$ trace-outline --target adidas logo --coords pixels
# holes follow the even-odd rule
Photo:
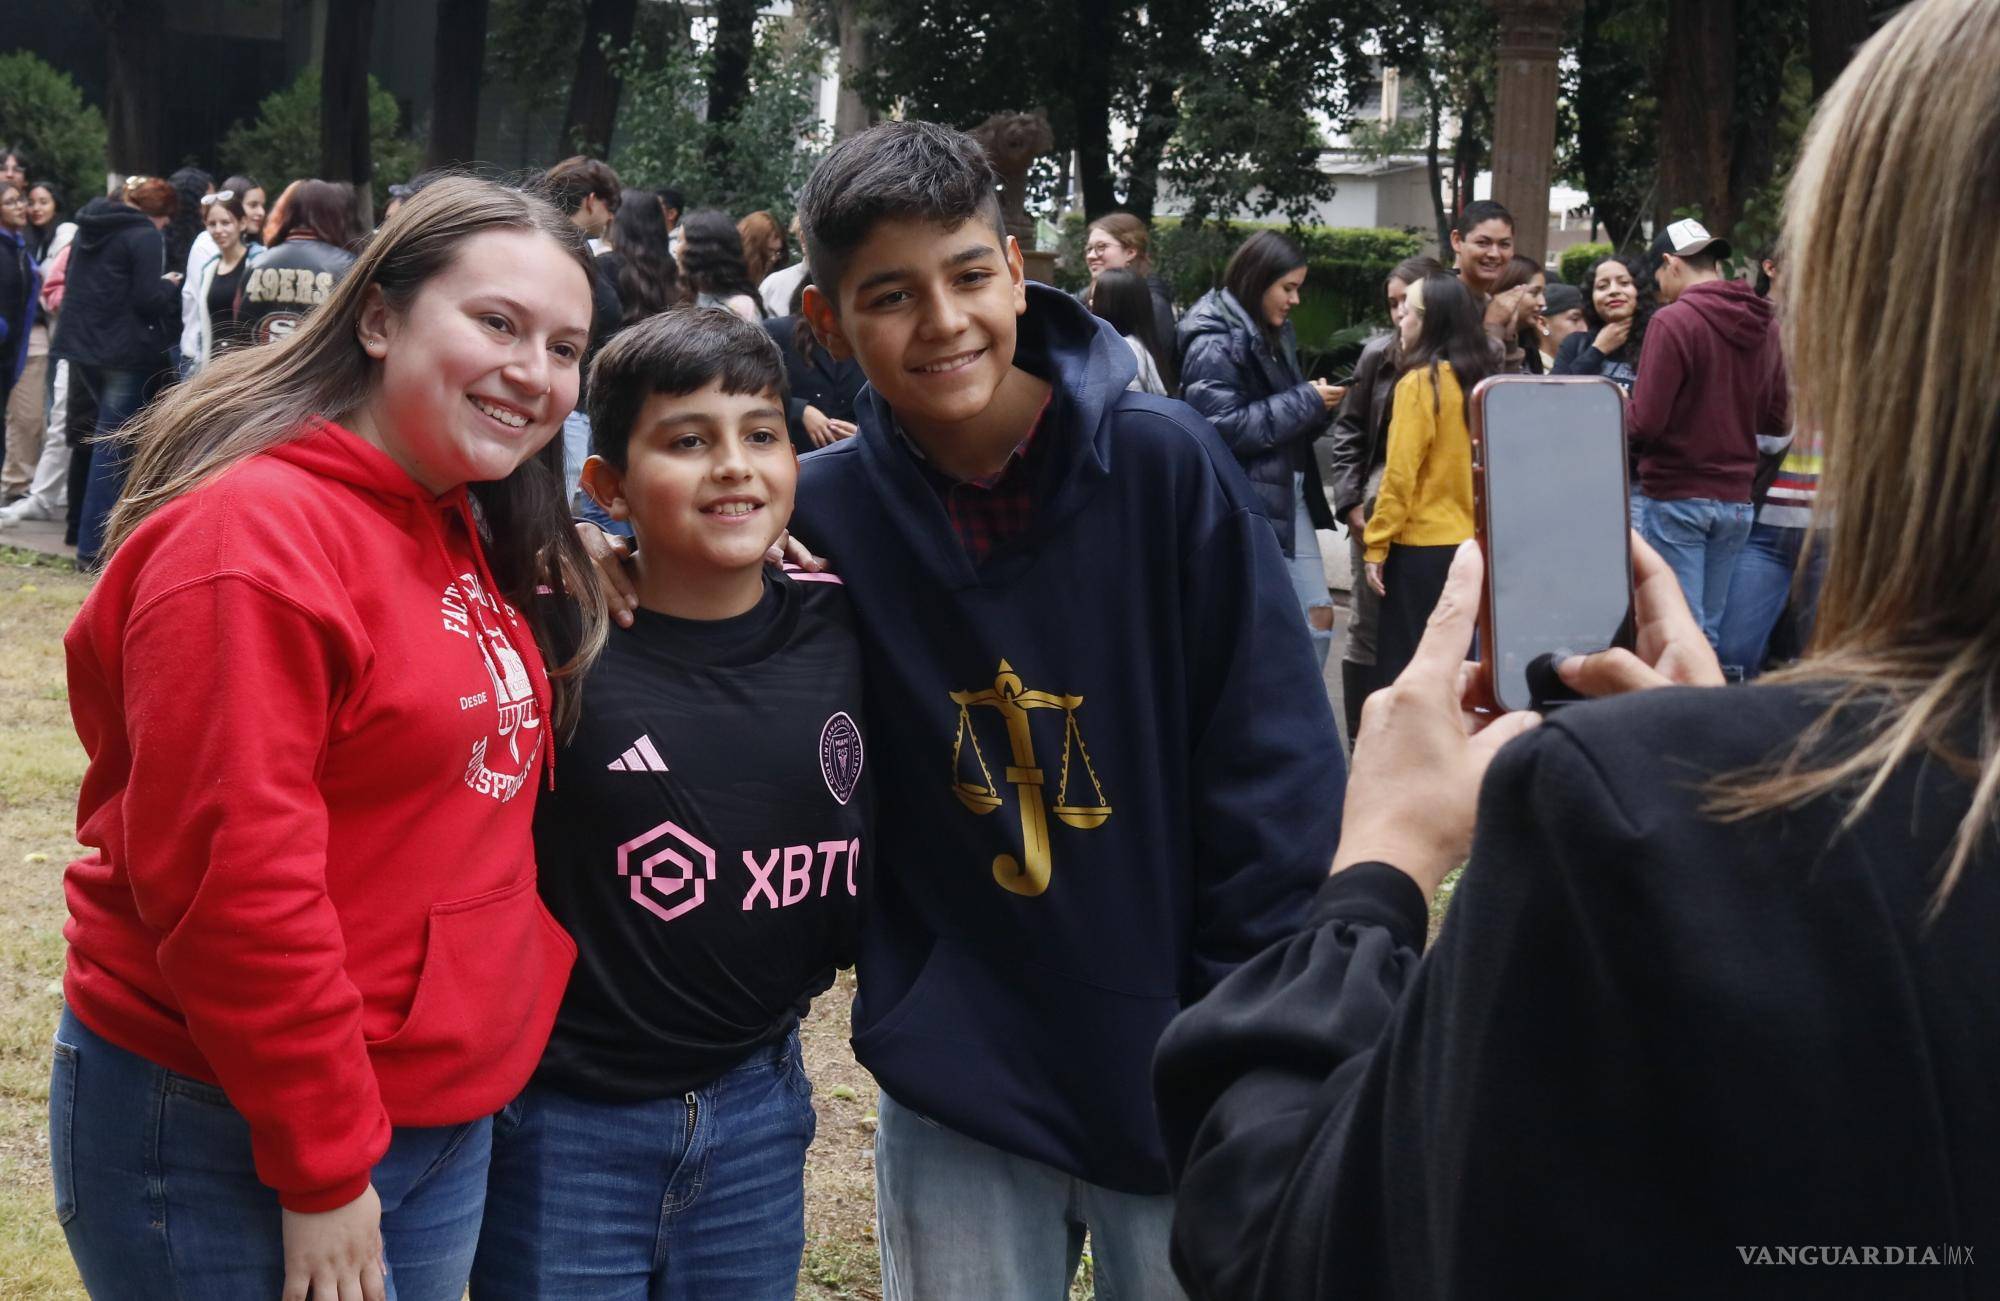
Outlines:
[[[627,748],[621,756],[608,764],[607,769],[614,771],[651,772],[668,772],[669,768],[647,735],[642,735],[633,745]]]

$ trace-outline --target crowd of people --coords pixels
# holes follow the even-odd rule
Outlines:
[[[816,1125],[797,1025],[840,968],[857,968],[851,1046],[880,1087],[873,1164],[884,1295],[898,1299],[1066,1296],[1087,1234],[1101,1294],[1193,1297],[1880,1294],[1882,1274],[1763,1269],[1755,1253],[1923,1251],[1896,1294],[1968,1296],[1999,1211],[1994,855],[2000,796],[2000,543],[1987,523],[2000,493],[2000,247],[1979,235],[2000,154],[2000,35],[1980,0],[1916,0],[1867,43],[1819,107],[1790,184],[1783,241],[1754,284],[1725,275],[1731,249],[1689,220],[1568,287],[1516,252],[1505,208],[1468,205],[1442,259],[1409,258],[1383,286],[1391,325],[1339,383],[1307,372],[1291,324],[1310,263],[1284,234],[1258,231],[1180,313],[1132,216],[1092,220],[1078,295],[1029,282],[978,143],[942,125],[892,121],[839,142],[798,193],[793,221],[696,209],[577,156],[527,187],[444,173],[397,185],[380,228],[358,237],[344,187],[305,179],[269,204],[254,177],[130,178],[64,228],[53,191],[0,173],[14,380],[42,390],[25,519],[80,499],[78,550],[99,576],[66,641],[71,709],[87,753],[50,1102],[56,1211],[87,1289],[100,1298],[792,1297],[804,1246],[803,1170]],[[1633,643],[1555,665],[1584,704],[1493,718],[1463,708],[1483,568],[1473,536],[1468,394],[1500,373],[1602,376],[1628,395]],[[1358,578],[1345,646],[1346,744],[1323,685],[1336,622],[1318,535],[1344,528]],[[1429,942],[1429,905],[1462,865],[1451,916]],[[1921,274],[1881,276],[1912,240],[1933,251]],[[1858,358],[1857,320],[1905,323]]]

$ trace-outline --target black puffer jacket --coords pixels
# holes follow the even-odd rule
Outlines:
[[[1304,472],[1308,515],[1317,529],[1335,526],[1310,445],[1325,431],[1330,417],[1315,389],[1307,382],[1292,358],[1292,328],[1288,322],[1281,333],[1281,347],[1275,350],[1230,293],[1219,288],[1208,292],[1181,319],[1178,329],[1182,399],[1210,420],[1243,466],[1288,558],[1296,553],[1293,472]]]
[[[354,253],[310,235],[294,234],[283,243],[266,249],[254,257],[237,293],[237,329],[253,344],[263,344],[289,336],[302,323],[309,310],[326,300],[357,259]]]
[[[86,365],[151,372],[166,364],[168,344],[179,336],[180,287],[165,278],[164,238],[151,219],[134,207],[108,198],[97,198],[81,209],[67,273],[63,304],[51,346],[52,356]]]

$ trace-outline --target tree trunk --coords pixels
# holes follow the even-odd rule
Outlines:
[[[835,19],[839,33],[837,64],[840,88],[836,103],[834,130],[836,140],[847,138],[879,121],[879,114],[869,106],[855,88],[870,64],[870,38],[862,12],[862,0],[836,0]]]
[[[162,153],[161,117],[156,108],[167,96],[164,61],[164,15],[158,0],[95,0],[91,9],[107,35],[107,164],[112,177],[169,171]]]
[[[1579,77],[1577,100],[1577,156],[1593,214],[1592,242],[1600,225],[1614,244],[1636,215],[1621,194],[1622,177],[1614,134],[1619,124],[1618,104],[1635,89],[1603,55],[1596,27],[1605,15],[1605,4],[1601,0],[1586,7],[1578,48]]]
[[[589,0],[561,138],[564,147],[601,157],[609,153],[623,83],[614,74],[605,50],[606,42],[614,52],[630,45],[636,17],[638,0]]]
[[[712,10],[716,25],[712,49],[706,120],[712,127],[732,121],[738,116],[749,92],[749,72],[755,48],[755,26],[759,5],[758,0],[716,0]],[[727,166],[728,142],[719,132],[710,131],[707,148],[712,169],[720,176]]]
[[[1816,100],[1829,89],[1847,64],[1854,50],[1871,33],[1872,21],[1868,0],[1808,0],[1807,11],[1809,54],[1813,94]]]
[[[1449,257],[1452,214],[1446,211],[1440,154],[1442,106],[1433,71],[1426,63],[1423,72],[1428,122],[1426,158],[1429,187],[1437,228],[1439,257]]]
[[[352,182],[356,192],[358,230],[372,229],[373,208],[370,184],[372,174],[367,63],[373,26],[374,0],[346,0],[326,5],[321,78],[320,155],[319,175],[323,179]]]
[[[473,161],[477,155],[477,132],[489,4],[487,0],[440,0],[437,11],[431,108],[426,167],[435,168]]]
[[[1737,216],[1737,198],[1731,187],[1731,144],[1736,66],[1736,0],[1678,0],[1668,6],[1660,79],[1659,184],[1655,215],[1657,223],[1672,221],[1676,209],[1699,207],[1703,224],[1715,235],[1728,233]]]
[[[1128,182],[1128,209],[1142,221],[1151,222],[1158,199],[1159,175],[1165,149],[1178,126],[1177,82],[1172,77],[1161,75],[1148,81],[1142,100],[1141,117],[1135,132]]]
[[[1115,38],[1111,0],[1077,0],[1077,61],[1074,94],[1078,172],[1086,216],[1098,216],[1117,206],[1111,169],[1111,85],[1109,63]]]

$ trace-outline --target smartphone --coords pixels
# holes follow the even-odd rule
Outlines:
[[[1476,534],[1485,563],[1474,693],[1475,705],[1488,713],[1549,708],[1578,698],[1553,674],[1554,661],[1631,643],[1633,603],[1624,407],[1621,391],[1605,378],[1506,375],[1484,380],[1472,393],[1470,418]]]

